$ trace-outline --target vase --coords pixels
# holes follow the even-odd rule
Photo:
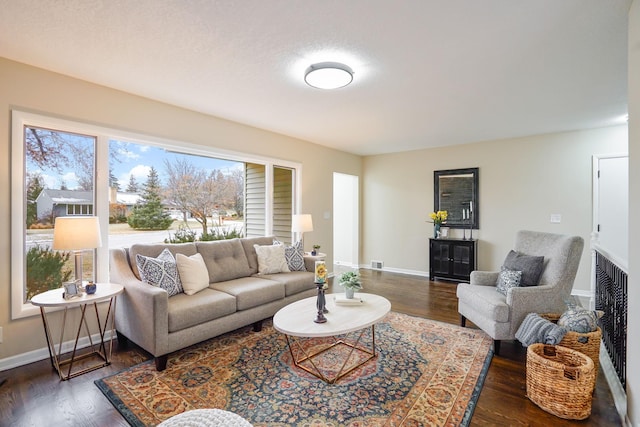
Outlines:
[[[354,297],[355,290],[351,288],[345,288],[345,297],[348,299],[353,299]]]
[[[437,223],[434,223],[434,237],[435,239],[439,238],[440,234],[440,232],[441,224]]]

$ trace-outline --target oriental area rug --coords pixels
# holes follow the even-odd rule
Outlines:
[[[492,357],[492,340],[481,331],[391,312],[375,328],[376,357],[332,384],[328,384],[294,365],[285,336],[274,330],[270,320],[266,321],[261,332],[254,332],[248,327],[220,336],[169,355],[167,370],[157,373],[153,359],[95,382],[98,387],[132,426],[152,426],[189,409],[218,408],[239,414],[256,427],[385,426],[467,426],[470,420]],[[324,353],[314,362],[322,369],[333,370],[346,346],[336,346],[334,351]],[[302,344],[308,351],[325,344],[325,339],[313,339]],[[370,327],[362,339],[371,339]],[[361,357],[358,352],[354,352],[351,359]]]

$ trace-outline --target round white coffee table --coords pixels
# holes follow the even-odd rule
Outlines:
[[[351,301],[343,301],[343,294],[326,294],[326,306],[329,312],[325,314],[327,321],[323,323],[315,323],[313,319],[317,311],[316,305],[317,297],[310,297],[290,304],[281,309],[274,315],[273,322],[274,328],[285,335],[294,364],[299,368],[308,372],[329,383],[333,383],[355,369],[363,365],[377,356],[375,349],[375,324],[384,318],[391,309],[391,303],[385,298],[377,295],[364,293],[356,293],[355,304]],[[344,345],[351,348],[345,359],[340,361],[341,367],[334,376],[328,376],[323,373],[314,362],[314,358],[338,345]],[[355,340],[337,339],[330,344],[312,353],[307,352],[301,343],[300,339],[310,339],[343,335],[356,332]],[[348,362],[355,350],[367,355],[360,363],[348,365]],[[371,326],[371,338],[370,347],[363,347],[360,343],[364,333]],[[338,304],[342,301],[350,304]],[[309,361],[308,366],[302,363]]]

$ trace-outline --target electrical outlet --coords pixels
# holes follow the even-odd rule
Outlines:
[[[3,341],[3,329],[4,328],[0,327],[0,343],[4,342]]]
[[[550,217],[550,222],[553,223],[561,223],[562,217],[562,215],[560,214],[551,214]]]

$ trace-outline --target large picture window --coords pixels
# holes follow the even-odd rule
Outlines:
[[[299,203],[296,190],[300,177],[300,164],[237,153],[219,153],[214,149],[139,135],[17,111],[12,112],[12,317],[16,318],[37,314],[36,310],[29,302],[30,298],[40,292],[59,287],[73,275],[73,255],[52,249],[52,239],[56,218],[63,216],[99,216],[103,244],[100,249],[83,251],[83,280],[108,281],[108,250],[137,243],[181,242],[274,234],[282,241],[291,242],[290,219]]]

